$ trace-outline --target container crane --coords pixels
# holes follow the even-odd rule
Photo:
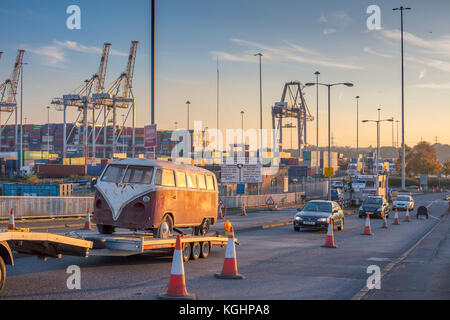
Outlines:
[[[53,99],[51,103],[55,105],[58,111],[63,111],[63,120],[64,124],[63,139],[63,157],[67,157],[67,143],[75,127],[75,124],[67,137],[67,120],[67,108],[69,106],[78,108],[79,113],[74,123],[82,122],[84,129],[84,137],[85,153],[88,142],[88,110],[93,109],[92,120],[93,130],[95,133],[95,125],[96,121],[95,116],[95,109],[100,108],[100,105],[93,103],[91,97],[92,93],[99,93],[103,91],[105,82],[108,59],[110,51],[111,43],[104,43],[103,49],[100,61],[98,72],[89,79],[85,80],[83,84],[74,90],[69,94],[63,95],[63,97]],[[93,138],[94,152],[93,156],[95,157],[95,141]],[[79,120],[82,115],[82,119],[80,122]]]
[[[132,91],[132,87],[137,49],[139,42],[137,41],[132,41],[131,44],[126,69],[127,70],[123,73],[102,93],[93,94],[92,97],[95,103],[108,107],[108,110],[112,110],[113,137],[112,146],[112,152],[115,153],[117,143],[122,133],[122,129],[117,133],[117,108],[128,109],[127,114],[123,121],[121,128],[123,127],[129,116],[130,112],[132,112],[132,157],[134,157],[135,149],[135,99]],[[106,128],[104,128],[105,132],[105,147],[106,145]],[[105,123],[106,121],[106,115],[105,116]],[[132,107],[130,109],[130,103]]]
[[[16,61],[14,65],[13,71],[10,78],[0,85],[0,116],[2,112],[9,112],[10,114],[5,124],[8,122],[14,111],[15,113],[15,141],[17,142],[18,132],[17,121],[17,102],[16,98],[19,79],[21,69],[23,62],[23,57],[26,50],[19,49],[17,54]],[[3,129],[3,125],[0,130],[0,134]],[[16,142],[16,152],[17,150],[17,144]],[[0,120],[1,122],[1,115]]]
[[[277,136],[276,138],[279,145],[279,150],[282,150],[283,138],[283,119],[293,118],[297,120],[297,132],[298,152],[298,156],[301,156],[301,147],[307,143],[307,132],[306,121],[310,121],[314,120],[309,111],[304,96],[301,84],[299,81],[293,81],[285,84],[280,102],[276,102],[272,109],[272,124]]]

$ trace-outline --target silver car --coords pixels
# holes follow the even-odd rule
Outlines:
[[[293,224],[295,231],[300,231],[301,228],[316,229],[327,230],[330,218],[332,218],[333,222],[333,226],[337,226],[337,230],[343,230],[344,226],[344,213],[342,209],[337,202],[333,201],[316,200],[310,201],[295,215]]]

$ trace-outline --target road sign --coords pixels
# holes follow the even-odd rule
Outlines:
[[[151,124],[153,125],[148,125],[144,127],[144,147],[147,148],[152,148],[157,146],[157,128],[156,124]]]
[[[221,183],[262,183],[262,164],[223,164],[221,167]]]
[[[269,205],[273,205],[274,203],[274,201],[272,197],[270,195],[269,197],[266,201],[266,204]]]
[[[334,176],[334,168],[332,167],[327,167],[329,168],[325,168],[324,172],[324,176],[328,178],[329,176],[330,178]]]
[[[236,194],[245,194],[245,184],[237,184]]]
[[[225,209],[226,209],[226,205],[225,207],[223,200],[222,202],[222,199],[219,199],[219,203],[218,204],[220,208]]]

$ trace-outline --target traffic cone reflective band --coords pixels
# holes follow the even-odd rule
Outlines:
[[[411,222],[410,221],[409,209],[406,210],[405,220],[403,221],[407,222]]]
[[[386,214],[383,214],[383,224],[382,228],[388,228],[388,222],[387,224]]]
[[[10,210],[10,213],[8,225],[8,230],[15,230],[15,225],[14,214],[14,210],[12,207]]]
[[[373,233],[371,231],[370,222],[370,218],[369,214],[366,214],[365,226],[364,231],[362,234],[365,235],[373,235]]]
[[[337,247],[334,242],[333,224],[333,222],[331,218],[329,219],[327,235],[325,243],[322,247],[326,247],[337,248]]]
[[[245,279],[244,275],[239,274],[237,268],[236,254],[233,227],[231,227],[229,232],[228,241],[226,248],[224,263],[223,268],[221,274],[215,274],[215,277],[222,279]]]
[[[159,296],[159,298],[164,299],[179,299],[196,300],[196,296],[187,292],[185,281],[185,277],[183,261],[181,239],[181,235],[178,235],[176,241],[175,249],[173,254],[173,258],[169,283],[168,289],[167,293]]]
[[[276,204],[275,205],[273,209],[273,211],[278,211],[278,208]]]
[[[399,225],[398,213],[398,209],[395,210],[394,223],[392,224],[396,225]]]
[[[222,210],[222,209],[219,205],[219,210],[218,219],[223,219]]]
[[[242,205],[242,216],[247,216],[245,204],[245,202],[243,202]]]
[[[91,230],[91,225],[90,218],[89,207],[86,214],[85,223],[84,230]]]

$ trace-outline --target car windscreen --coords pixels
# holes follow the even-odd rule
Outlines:
[[[125,174],[124,180],[123,181],[124,183],[137,184],[150,184],[153,174],[154,167],[141,167],[129,166]]]
[[[382,199],[378,198],[367,198],[363,203],[363,205],[381,205],[382,203]]]
[[[332,203],[320,202],[308,202],[303,209],[303,211],[323,212],[331,212],[332,205],[330,204]]]
[[[409,197],[402,197],[400,196],[396,198],[396,201],[408,201],[409,203],[410,199]]]
[[[106,170],[101,179],[101,181],[105,182],[109,182],[120,183],[122,179],[124,173],[126,169],[126,166],[114,165],[110,165]]]

